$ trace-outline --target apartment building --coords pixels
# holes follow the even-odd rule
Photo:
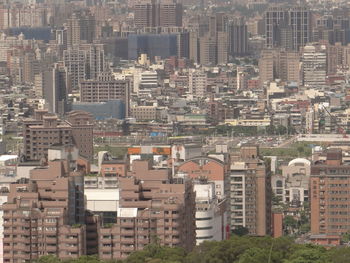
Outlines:
[[[215,185],[215,194],[218,199],[221,200],[225,199],[227,192],[226,188],[228,184],[227,170],[227,166],[224,162],[220,160],[215,158],[199,156],[200,157],[195,157],[188,160],[183,163],[179,166],[177,170],[177,174],[182,174],[194,179],[205,179],[209,182],[213,182]]]
[[[126,117],[129,113],[129,106],[130,88],[129,81],[121,80],[116,80],[110,72],[104,72],[99,75],[97,79],[81,81],[80,84],[80,101],[83,102],[93,103],[96,102],[107,102],[107,101],[120,99],[125,103],[125,107]]]
[[[350,217],[348,211],[349,207],[350,167],[343,163],[342,152],[340,149],[331,149],[326,152],[326,161],[321,160],[311,165],[310,187],[311,191],[311,233],[315,235],[320,235],[328,237],[339,236],[349,231],[350,227]]]
[[[206,95],[207,89],[207,75],[205,72],[197,71],[190,71],[189,76],[189,93],[194,95],[198,97],[203,97]]]
[[[318,88],[326,85],[327,67],[327,57],[326,46],[322,45],[308,45],[303,48],[302,61],[303,85],[311,87],[315,87]]]
[[[135,118],[138,121],[153,120],[157,120],[157,107],[155,106],[136,106],[131,108],[131,117]]]
[[[49,163],[47,167],[42,167],[32,170],[30,174],[30,178],[26,180],[22,180],[10,185],[10,190],[8,195],[7,202],[2,205],[4,222],[4,262],[19,262],[35,260],[44,255],[52,254],[62,259],[77,258],[82,255],[86,254],[85,241],[85,226],[81,225],[85,219],[83,176],[81,171],[71,172],[67,161],[60,160],[56,160]]]
[[[269,169],[265,164],[263,160],[260,159],[258,146],[252,145],[246,145],[241,147],[239,154],[235,156],[231,155],[230,180],[230,202],[229,206],[230,216],[230,221],[231,229],[235,229],[239,227],[244,227],[248,229],[250,234],[260,236],[269,235],[271,232],[271,182],[269,174],[268,176]]]
[[[24,127],[23,132],[23,155],[26,160],[40,160],[47,157],[47,153],[50,146],[55,145],[68,145],[75,144],[78,148],[81,155],[91,160],[93,156],[92,140],[93,142],[92,129],[93,129],[91,116],[89,113],[76,111],[70,113],[66,121],[59,120],[57,116],[50,114],[45,110],[37,110],[34,115],[34,119],[27,119],[22,122]]]
[[[189,251],[195,246],[195,197],[192,181],[180,178],[170,184],[167,170],[148,170],[148,173],[144,174],[145,161],[134,161],[132,175],[119,179],[120,185],[120,206],[118,209],[116,223],[112,225],[102,225],[99,229],[99,257],[104,260],[125,258],[133,252],[144,248],[144,247],[157,239],[161,245],[172,246],[180,246]]]

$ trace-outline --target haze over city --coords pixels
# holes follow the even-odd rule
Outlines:
[[[350,2],[346,0],[245,0],[0,0],[0,263],[108,263],[349,263],[350,251]]]

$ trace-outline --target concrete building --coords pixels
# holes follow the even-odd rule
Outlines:
[[[321,235],[327,238],[341,235],[348,232],[350,228],[350,220],[348,211],[349,207],[348,203],[349,197],[348,192],[349,194],[350,179],[349,175],[350,171],[348,166],[342,162],[342,151],[339,149],[331,149],[326,152],[326,161],[320,161],[311,165],[310,187],[311,191],[311,233],[314,235]]]
[[[229,206],[230,214],[230,221],[231,229],[235,229],[238,227],[243,227],[247,228],[250,234],[261,236],[269,235],[271,232],[271,183],[269,175],[268,176],[269,169],[259,157],[259,151],[258,146],[250,145],[242,146],[239,154],[235,156],[231,156],[230,179],[230,202]]]
[[[175,1],[168,0],[168,1],[157,2],[153,0],[149,1],[145,0],[135,4],[133,8],[134,12],[134,22],[135,26],[140,28],[149,27],[182,27],[182,17],[183,13],[182,4]]]
[[[80,102],[93,103],[107,102],[111,100],[122,100],[125,104],[125,113],[127,117],[129,114],[129,102],[130,90],[129,81],[123,80],[116,80],[111,73],[107,72],[100,74],[97,79],[81,81],[79,87],[80,85]]]
[[[196,182],[194,186],[194,190],[196,193],[196,212],[195,216],[196,220],[196,246],[205,241],[221,241],[226,239],[229,235],[227,224],[226,200],[219,202],[216,196],[215,191],[215,183]]]
[[[79,88],[79,83],[87,78],[87,65],[86,52],[82,50],[78,49],[68,49],[70,50],[65,50],[63,53],[63,59],[64,65],[67,69],[70,78],[71,86],[72,90],[78,90]]]
[[[53,145],[68,145],[75,144],[78,148],[81,155],[89,159],[92,159],[93,153],[92,119],[90,114],[83,112],[74,111],[69,114],[67,121],[61,121],[54,115],[48,115],[46,111],[36,111],[35,114],[34,119],[28,119],[24,120],[23,139],[23,155],[26,160],[41,160],[47,157],[48,149]]]
[[[157,114],[157,107],[155,106],[135,106],[131,108],[131,117],[135,118],[138,121],[154,120],[154,121],[158,119]]]
[[[78,11],[73,13],[71,17],[67,21],[66,27],[67,33],[67,46],[70,47],[84,43],[92,43],[95,37],[95,32],[96,22],[93,16],[88,12]]]
[[[312,22],[311,13],[309,9],[302,7],[285,8],[281,7],[270,7],[265,13],[265,23],[266,45],[267,48],[281,47],[294,50],[299,51],[299,48],[304,46],[311,41],[311,29]]]
[[[314,45],[308,45],[304,47],[302,57],[303,84],[305,86],[311,87],[320,88],[326,85],[327,67],[327,58],[326,47],[323,45],[318,46]]]
[[[190,251],[195,245],[195,196],[191,180],[186,180],[180,178],[172,183],[166,183],[168,180],[168,172],[153,174],[158,170],[150,170],[148,176],[143,176],[144,166],[143,162],[138,162],[133,164],[133,175],[126,178],[120,178],[120,206],[117,212],[117,216],[116,223],[112,225],[104,225],[99,228],[99,257],[104,260],[111,259],[119,259],[124,258],[134,251],[143,249],[148,244],[152,241],[154,236],[157,236],[160,244],[168,246],[180,246]],[[140,170],[136,167],[139,163],[141,165]]]
[[[306,159],[301,158],[297,158],[289,162],[289,164],[285,166],[282,166],[282,176],[276,175],[272,177],[271,181],[272,188],[275,196],[279,197],[281,201],[285,203],[290,203],[294,207],[298,207],[302,206],[305,202],[309,202],[309,191],[310,169],[310,161]]]
[[[108,224],[115,223],[119,206],[120,197],[119,196],[119,185],[116,178],[112,178],[97,176],[86,176],[84,179],[84,191],[86,203],[86,209],[94,214],[99,216],[101,224]]]
[[[259,71],[260,85],[262,85],[267,82],[275,80],[274,79],[274,55],[273,50],[264,50],[261,52],[261,56],[259,60]]]
[[[35,260],[44,255],[52,254],[62,259],[77,258],[82,255],[86,254],[85,243],[85,226],[79,224],[84,222],[85,218],[83,176],[80,171],[71,172],[67,163],[61,160],[50,162],[48,167],[36,169],[32,170],[29,180],[24,181],[11,184],[7,202],[3,204],[4,217],[4,262],[16,262],[24,260],[30,261]],[[17,229],[19,224],[22,229]]]
[[[197,179],[207,179],[208,182],[213,182],[215,185],[215,194],[219,200],[225,199],[228,194],[227,190],[228,182],[227,171],[227,167],[225,163],[215,158],[205,157],[196,157],[186,161],[177,168],[177,174],[184,174],[190,178]]]
[[[239,56],[243,56],[247,54],[248,52],[248,33],[247,26],[245,22],[243,17],[239,17],[241,18],[235,18],[234,20],[230,21],[229,28],[229,53],[232,57]]]
[[[196,70],[192,70],[189,74],[189,93],[194,95],[198,97],[205,97],[207,92],[207,74],[204,72]]]

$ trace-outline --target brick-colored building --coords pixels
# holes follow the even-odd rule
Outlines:
[[[56,160],[49,163],[48,167],[37,168],[31,171],[30,178],[10,185],[10,190],[7,202],[3,204],[2,208],[4,212],[4,262],[27,262],[35,260],[44,255],[52,254],[62,259],[77,258],[82,255],[86,254],[85,237],[86,230],[83,224],[85,219],[83,176],[81,172],[70,172],[68,162],[60,160]]]
[[[346,233],[350,230],[350,216],[348,212],[350,206],[349,203],[350,181],[350,167],[342,163],[342,151],[339,149],[327,150],[327,157],[326,161],[319,161],[311,166],[310,189],[311,193],[311,233],[315,235],[334,236]]]
[[[34,115],[34,119],[28,119],[24,120],[23,139],[24,144],[23,155],[26,160],[40,160],[47,157],[47,152],[51,145],[69,145],[74,144],[79,150],[80,155],[89,159],[90,161],[93,157],[93,132],[92,117],[90,113],[79,111],[73,111],[67,115],[67,121],[59,120],[57,116],[49,113],[44,110],[37,110]]]
[[[215,193],[217,197],[221,200],[225,198],[226,191],[224,187],[228,185],[227,182],[227,168],[224,162],[214,158],[208,157],[197,157],[190,159],[179,166],[177,173],[180,174],[184,174],[191,178],[201,179],[202,178],[215,183]]]
[[[142,249],[157,238],[161,245],[174,246],[180,246],[189,251],[195,246],[195,194],[193,190],[193,184],[191,180],[178,180],[172,183],[166,183],[168,180],[168,171],[166,170],[149,170],[144,174],[144,168],[148,166],[147,161],[134,161],[132,176],[120,178],[120,206],[118,209],[116,223],[112,225],[107,225],[99,227],[99,257],[103,260],[124,258],[134,251]]]
[[[231,228],[234,229],[238,227],[246,227],[251,235],[265,236],[271,234],[271,179],[268,173],[269,169],[259,155],[259,148],[255,145],[246,145],[241,147],[240,151],[237,156],[231,155],[230,182],[230,212]]]

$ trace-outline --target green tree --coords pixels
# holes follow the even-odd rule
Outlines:
[[[270,254],[268,250],[254,247],[245,251],[240,257],[238,263],[260,263],[264,262],[268,263],[269,261],[269,254]]]
[[[236,228],[232,230],[232,233],[233,235],[242,236],[249,234],[249,232],[248,228],[241,226],[240,226],[236,227]]]

